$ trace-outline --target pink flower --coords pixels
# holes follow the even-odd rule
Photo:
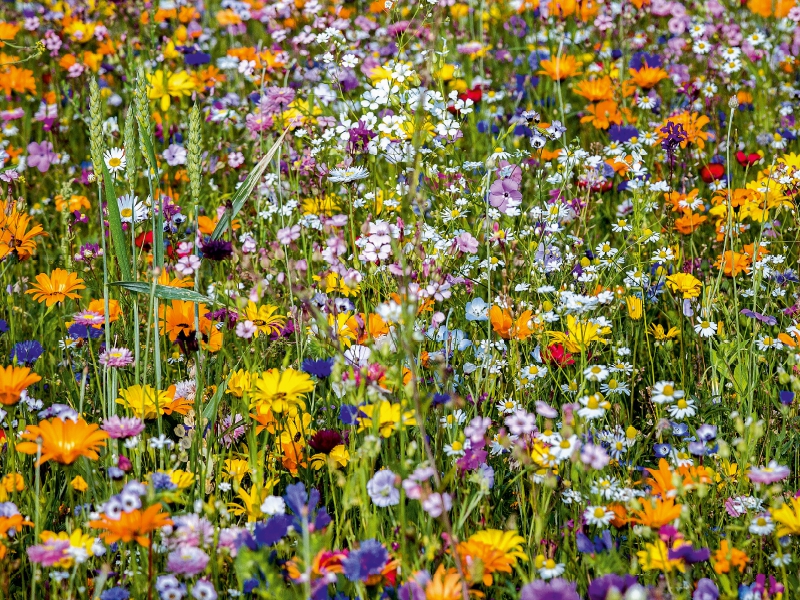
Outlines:
[[[168,555],[167,564],[167,569],[174,574],[193,576],[200,574],[205,570],[209,562],[209,557],[202,549],[186,545],[179,548]]]
[[[300,238],[301,229],[299,225],[294,225],[294,226],[282,228],[278,230],[277,234],[277,238],[280,243],[284,245],[287,245],[296,240]]]
[[[53,539],[43,544],[31,546],[27,550],[30,561],[46,567],[50,567],[69,557],[67,552],[71,546],[68,540]]]
[[[585,444],[582,448],[580,458],[583,463],[590,466],[594,469],[601,470],[610,462],[610,457],[602,446],[590,444]]]
[[[100,354],[99,361],[103,366],[115,368],[121,368],[131,365],[134,361],[133,353],[128,348],[111,348]]]
[[[236,335],[241,338],[245,339],[249,339],[253,337],[257,329],[253,322],[249,320],[239,321],[236,326]]]
[[[120,417],[115,415],[103,421],[101,428],[104,431],[113,439],[121,439],[130,438],[140,434],[145,428],[144,423],[139,419],[135,417]]]
[[[775,483],[784,479],[790,475],[790,468],[780,465],[774,460],[769,462],[766,467],[756,468],[751,469],[747,474],[749,479],[754,483],[765,484],[770,484]]]
[[[462,252],[473,254],[477,253],[479,244],[478,240],[468,232],[463,232],[455,238],[453,243],[455,248]]]
[[[57,155],[54,153],[52,143],[48,141],[44,141],[40,143],[32,142],[27,146],[28,155],[27,162],[28,166],[37,168],[40,172],[44,173],[48,171],[50,167],[57,159]]]

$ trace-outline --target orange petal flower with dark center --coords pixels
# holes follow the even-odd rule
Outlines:
[[[0,367],[0,404],[7,406],[16,404],[20,400],[22,392],[31,385],[41,380],[40,376],[34,373],[27,367],[9,366],[5,367]]]
[[[16,447],[19,452],[35,455],[39,448],[38,440],[41,440],[41,455],[38,466],[50,460],[66,465],[74,463],[81,455],[93,460],[98,460],[97,450],[106,446],[105,440],[110,436],[105,432],[101,430],[97,424],[89,424],[82,418],[75,421],[68,419],[52,418],[54,419],[41,421],[38,425],[29,425],[21,437],[26,441],[19,443]]]
[[[90,521],[89,525],[96,529],[103,529],[106,531],[100,535],[108,545],[117,541],[130,542],[134,540],[144,547],[150,547],[150,534],[156,530],[173,523],[168,513],[161,512],[161,504],[155,504],[144,510],[139,509],[128,512],[122,512],[118,520],[110,519],[106,514],[102,514],[100,519]]]
[[[32,288],[25,293],[33,295],[34,299],[41,303],[45,301],[48,308],[58,302],[62,302],[67,298],[77,299],[81,296],[75,291],[85,289],[84,281],[75,274],[62,269],[56,269],[49,275],[42,273],[36,276],[37,283],[31,287]]]

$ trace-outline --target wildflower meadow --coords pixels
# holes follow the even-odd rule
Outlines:
[[[8,0],[0,8],[0,600],[212,600],[230,598],[328,600],[756,600],[800,598],[800,124],[800,0]]]

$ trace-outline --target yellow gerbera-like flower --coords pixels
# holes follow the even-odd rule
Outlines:
[[[226,392],[235,396],[241,398],[245,392],[249,391],[253,382],[258,376],[244,369],[240,369],[231,374],[228,380]]]
[[[144,419],[153,419],[164,414],[170,415],[174,412],[183,415],[187,414],[193,405],[185,398],[174,399],[175,391],[175,386],[171,386],[166,390],[157,391],[150,385],[135,385],[119,391],[120,395],[116,402],[128,408],[138,417]]]
[[[328,465],[333,468],[342,468],[346,467],[350,459],[350,455],[348,449],[343,444],[339,444],[332,449],[329,454],[321,453],[314,454],[311,458],[311,466],[316,470],[320,470],[323,466]]]
[[[294,415],[298,408],[305,409],[304,395],[314,390],[314,382],[310,375],[288,367],[283,373],[277,369],[272,369],[262,372],[253,384],[251,392],[251,407],[257,407],[261,410],[267,409],[274,413],[287,412]]]
[[[245,310],[245,320],[249,320],[255,325],[256,329],[255,338],[260,334],[267,335],[274,333],[279,333],[286,321],[286,317],[275,313],[280,309],[276,306],[272,305],[267,305],[257,306],[254,302],[250,301]]]
[[[376,415],[376,407],[377,409],[377,425],[380,435],[385,438],[390,437],[394,431],[400,427],[410,425],[415,425],[416,422],[413,411],[403,411],[401,404],[393,404],[386,400],[376,404],[371,404],[359,407],[360,413],[358,418],[359,432],[373,429],[373,420]]]
[[[190,96],[195,89],[195,83],[191,76],[185,71],[179,71],[175,73],[159,69],[151,75],[147,75],[148,82],[150,85],[148,96],[151,100],[160,100],[160,107],[162,111],[167,111],[171,103],[171,97],[178,99],[183,96]]]
[[[696,298],[701,294],[702,288],[702,282],[689,273],[676,273],[666,278],[666,284],[674,294],[681,293],[684,299]]]
[[[683,573],[685,569],[684,561],[678,559],[670,560],[668,556],[669,549],[663,540],[658,540],[653,543],[646,544],[645,548],[637,553],[643,571],[656,570],[662,571],[668,573],[675,569]]]
[[[791,498],[791,499],[776,510],[772,511],[772,517],[774,521],[780,524],[777,532],[778,536],[795,535],[800,535],[800,498]]]

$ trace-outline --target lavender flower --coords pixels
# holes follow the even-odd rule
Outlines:
[[[58,156],[54,153],[52,143],[48,141],[44,141],[40,143],[32,142],[27,146],[28,155],[27,160],[28,166],[37,168],[41,173],[47,172],[52,164],[56,162]]]
[[[209,562],[209,557],[202,549],[191,546],[182,546],[168,555],[167,562],[167,569],[176,574],[183,575],[191,577],[200,574],[205,570]]]
[[[372,501],[377,506],[383,508],[390,506],[397,505],[400,500],[400,494],[396,484],[396,480],[397,476],[391,470],[385,469],[379,471],[371,478],[367,484],[367,490]]]
[[[381,543],[373,539],[369,539],[362,542],[359,549],[350,552],[347,558],[342,561],[345,575],[351,582],[364,581],[370,576],[380,573],[388,561],[389,556],[388,552]]]
[[[540,580],[533,581],[522,588],[520,595],[520,600],[581,600],[576,590],[576,584],[560,578],[555,578],[548,581]]]

